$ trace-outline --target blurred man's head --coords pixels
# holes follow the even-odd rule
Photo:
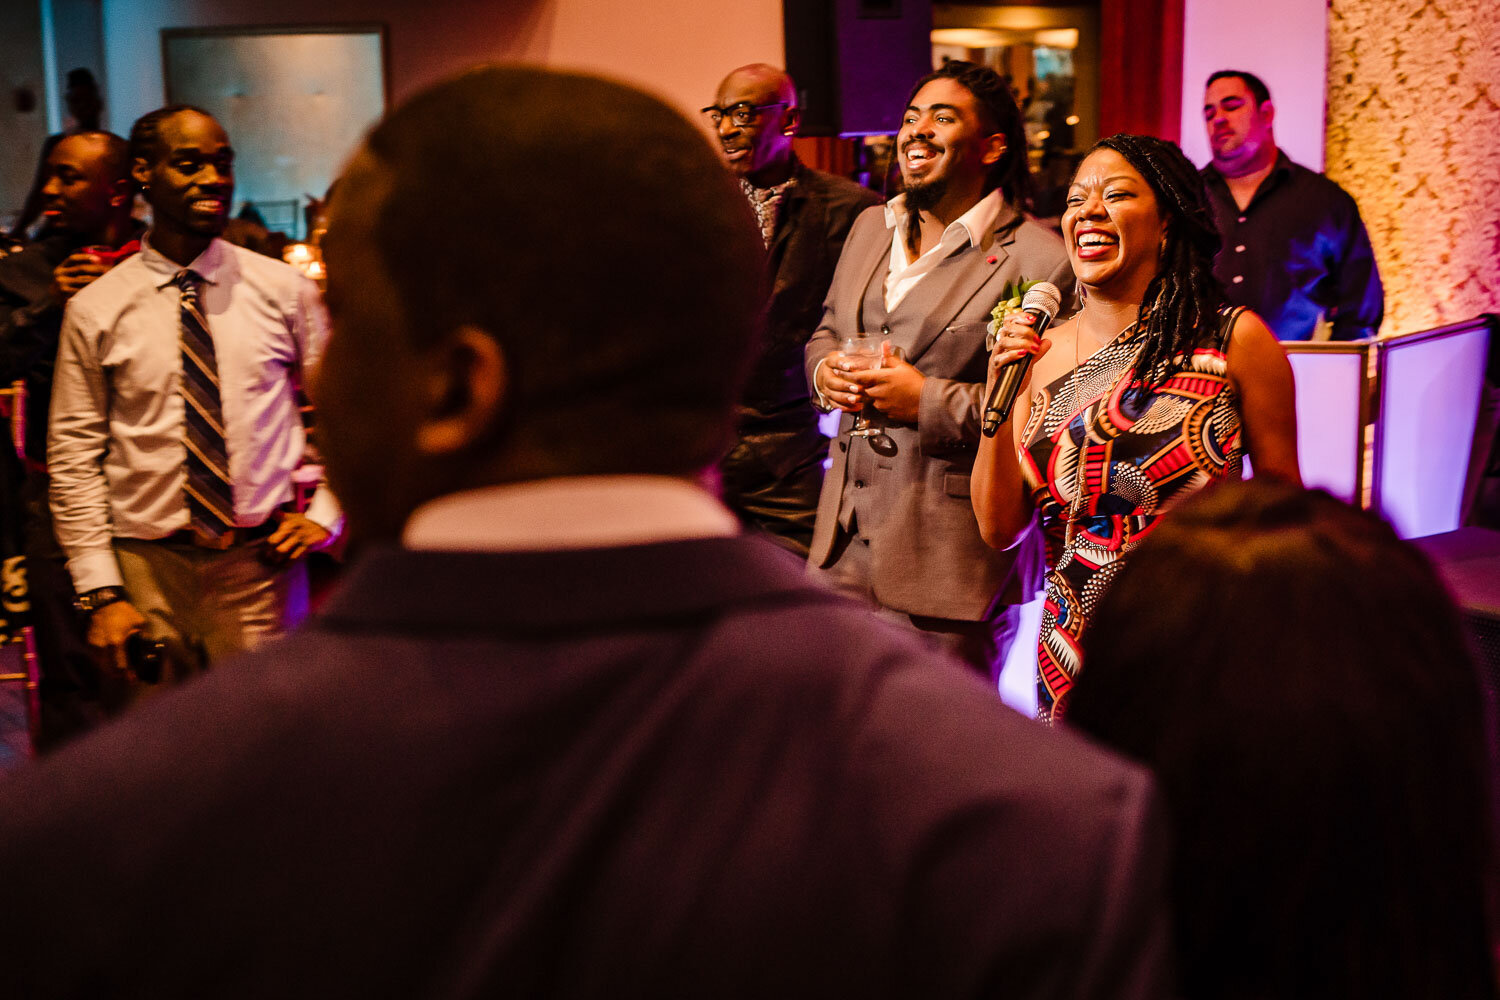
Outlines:
[[[1266,86],[1255,74],[1236,70],[1222,70],[1210,76],[1206,85],[1203,110],[1205,123],[1215,167],[1227,177],[1241,176],[1267,166],[1275,160],[1276,148],[1273,130],[1275,109]]]
[[[68,73],[65,94],[65,102],[70,116],[75,120],[78,128],[85,130],[95,130],[99,129],[102,102],[97,82],[91,71],[86,68],[75,68]]]
[[[1492,941],[1484,931],[1492,880],[1491,724],[1458,609],[1426,556],[1376,516],[1318,491],[1259,476],[1207,488],[1174,509],[1132,553],[1099,602],[1083,642],[1084,663],[1068,715],[1069,726],[1148,766],[1158,779],[1174,834],[1170,882],[1182,997],[1495,997]]]
[[[751,64],[732,71],[719,86],[714,105],[702,109],[716,133],[726,161],[732,171],[762,187],[783,181],[790,169],[793,137],[798,123],[795,84],[785,72],[767,64]]]
[[[420,502],[458,489],[553,476],[608,474],[694,475],[717,460],[732,431],[734,405],[754,342],[762,293],[761,242],[747,205],[699,130],[654,97],[602,79],[532,68],[499,66],[478,69],[436,85],[397,109],[373,131],[338,183],[324,245],[333,331],[314,391],[329,474],[356,531],[367,537],[393,535]]]
[[[83,243],[97,241],[112,223],[129,214],[133,189],[130,177],[130,163],[125,140],[108,132],[84,132],[65,137],[56,143],[47,159],[42,193],[44,214],[49,232],[69,233]]]
[[[234,190],[234,152],[224,129],[210,114],[198,108],[179,105],[162,108],[144,115],[133,126],[129,141],[133,175],[153,212],[153,244],[160,233],[178,234],[192,238],[210,238],[222,233],[227,223]]]

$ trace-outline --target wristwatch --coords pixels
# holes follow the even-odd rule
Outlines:
[[[114,586],[106,586],[91,590],[78,596],[75,602],[76,608],[86,614],[90,614],[108,605],[123,601],[125,597],[125,593],[122,587]]]

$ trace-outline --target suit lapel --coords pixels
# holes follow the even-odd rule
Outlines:
[[[781,208],[777,228],[767,249],[768,268],[772,281],[772,294],[777,297],[804,278],[803,271],[809,264],[806,260],[808,241],[817,239],[826,229],[823,218],[823,205],[800,183],[789,191]]]
[[[807,208],[808,199],[800,184],[789,191],[781,208],[780,217],[768,249],[768,254],[774,268],[784,252],[792,232],[805,223],[800,217]]]
[[[915,362],[931,345],[943,330],[1000,268],[1007,256],[1000,247],[987,254],[981,248],[969,247],[947,259],[919,282],[897,307],[896,317],[910,322],[893,323],[893,330],[913,331],[902,346],[908,360]]]
[[[891,249],[892,229],[883,226],[874,231],[875,235],[862,245],[845,244],[844,256],[851,256],[851,261],[856,267],[854,274],[860,280],[851,282],[843,289],[844,299],[837,304],[843,316],[858,317],[858,329],[864,329],[863,310],[863,301],[872,281],[884,281],[888,268]],[[852,324],[850,330],[856,329]]]

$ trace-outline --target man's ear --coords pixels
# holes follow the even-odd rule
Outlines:
[[[794,137],[800,127],[800,118],[801,120],[800,108],[793,106],[786,109],[783,119],[782,128],[783,134],[789,137]]]
[[[417,430],[415,443],[419,451],[428,456],[439,456],[457,453],[491,433],[509,394],[508,365],[502,348],[492,336],[477,327],[464,326],[452,331],[441,347],[435,348],[423,378],[423,414]]]
[[[995,164],[1003,157],[1007,149],[1007,144],[1004,134],[996,133],[985,138],[985,149],[982,162],[987,165]]]
[[[1261,115],[1265,120],[1268,126],[1274,125],[1275,111],[1274,103],[1270,99],[1260,104],[1259,109]]]
[[[152,171],[151,164],[144,158],[136,157],[133,162],[131,169],[131,177],[137,185],[144,189],[149,183]]]

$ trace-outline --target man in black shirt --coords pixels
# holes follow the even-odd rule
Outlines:
[[[1383,314],[1383,290],[1369,239],[1353,198],[1333,181],[1291,161],[1276,145],[1273,133],[1275,109],[1265,84],[1252,73],[1225,69],[1208,77],[1203,112],[1214,159],[1201,171],[1224,243],[1214,268],[1232,303],[1251,307],[1283,341],[1318,339],[1352,340],[1377,334]]]

